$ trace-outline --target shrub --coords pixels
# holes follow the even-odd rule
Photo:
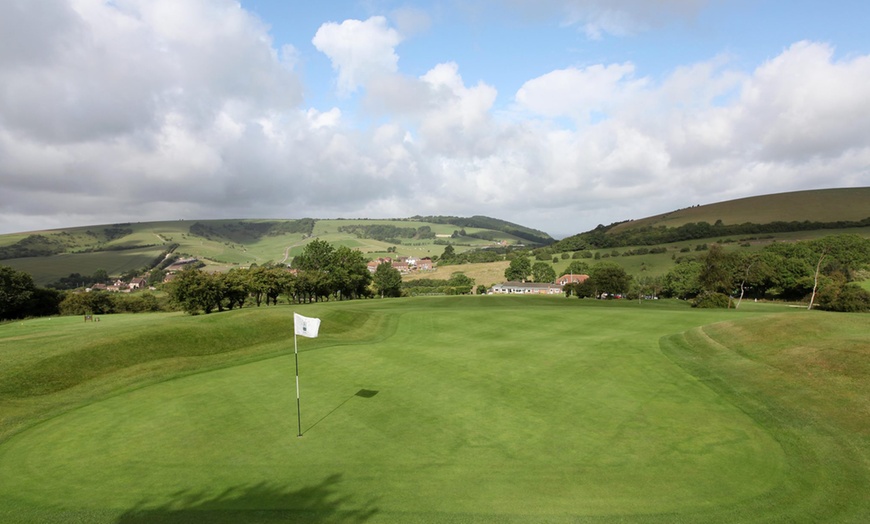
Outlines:
[[[703,292],[694,299],[692,303],[692,307],[701,308],[729,308],[731,300],[729,296],[718,292]]]
[[[838,292],[833,294],[820,296],[819,308],[825,310],[843,312],[865,312],[870,311],[870,292],[855,284],[846,284]]]

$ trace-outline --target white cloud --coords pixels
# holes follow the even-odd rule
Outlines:
[[[430,97],[427,108],[419,124],[420,137],[425,140],[429,151],[434,154],[449,154],[455,156],[478,156],[490,154],[497,139],[497,128],[493,125],[490,112],[495,101],[497,93],[494,88],[481,82],[472,87],[466,87],[458,71],[458,66],[453,62],[438,65],[426,73],[421,79],[429,88]]]
[[[338,71],[338,90],[344,94],[350,94],[373,77],[396,72],[398,67],[398,56],[395,52],[395,48],[403,39],[396,30],[388,27],[386,17],[374,16],[364,21],[356,20],[346,20],[340,24],[331,22],[324,24],[319,28],[312,41],[313,45],[330,58],[333,68]]]
[[[644,87],[646,80],[631,80],[635,67],[629,63],[624,64],[594,65],[582,69],[572,68],[557,70],[528,81],[520,88],[515,97],[520,106],[530,111],[548,117],[568,116],[587,122],[594,113],[611,112],[633,92]]]
[[[680,67],[657,79],[634,76],[642,64],[622,62],[563,67],[526,81],[507,110],[496,105],[498,86],[484,81],[467,82],[461,59],[434,64],[421,76],[402,74],[396,50],[402,36],[381,17],[321,26],[313,43],[331,59],[345,94],[364,86],[363,96],[329,108],[302,107],[301,80],[293,67],[302,61],[292,45],[276,50],[264,24],[230,1],[121,0],[111,3],[88,0],[55,1],[47,19],[28,2],[14,2],[0,28],[0,48],[0,230],[11,231],[89,223],[176,218],[272,216],[410,216],[416,214],[487,214],[561,234],[573,234],[600,223],[639,217],[688,205],[769,192],[870,183],[870,90],[870,56],[860,54],[838,60],[831,45],[800,41],[752,70],[741,70],[727,54]],[[603,2],[545,2],[545,9],[603,8]],[[625,1],[613,5],[633,14],[636,28],[647,12],[640,3]],[[691,13],[700,3],[673,1],[664,7]]]

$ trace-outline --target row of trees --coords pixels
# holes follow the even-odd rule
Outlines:
[[[369,271],[366,260],[361,252],[342,246],[335,248],[327,242],[317,239],[307,244],[300,256],[294,258],[291,272],[285,266],[261,266],[248,269],[233,269],[225,273],[210,273],[197,269],[186,270],[179,273],[167,288],[173,303],[188,313],[208,313],[241,307],[250,299],[256,306],[276,304],[282,295],[289,302],[303,303],[334,299],[343,300],[372,297],[375,293],[381,296],[399,296],[401,287],[401,274],[387,262],[379,265],[374,274]]]
[[[720,244],[713,244],[700,254],[681,257],[666,275],[658,277],[643,276],[635,279],[616,263],[607,261],[591,265],[575,259],[561,274],[587,274],[590,278],[584,282],[565,286],[567,296],[588,297],[610,295],[670,297],[693,300],[696,306],[738,307],[743,298],[762,298],[793,301],[806,300],[809,308],[817,307],[840,311],[870,311],[870,294],[854,282],[866,278],[870,257],[870,240],[856,235],[833,235],[816,240],[790,243],[774,243],[759,251],[726,251]],[[505,279],[553,283],[555,275],[550,265],[542,262],[532,263],[527,256],[515,256],[505,272]]]
[[[734,251],[727,252],[719,245],[715,244],[700,257],[682,259],[664,278],[663,289],[670,294],[682,298],[696,298],[721,303],[729,297],[736,299],[735,307],[744,297],[789,300],[808,300],[808,306],[840,311],[861,311],[870,309],[870,294],[854,282],[867,276],[864,272],[870,262],[870,240],[856,235],[833,235],[816,240],[791,243],[774,243],[757,252]]]

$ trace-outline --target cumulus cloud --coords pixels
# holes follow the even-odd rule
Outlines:
[[[643,88],[646,80],[631,80],[635,68],[631,63],[605,65],[599,64],[580,69],[572,68],[557,70],[526,82],[516,94],[516,100],[521,107],[538,114],[548,117],[568,116],[587,122],[594,114],[610,112],[634,92]]]
[[[395,52],[395,47],[403,40],[398,32],[389,26],[384,16],[374,16],[364,21],[356,20],[346,20],[339,24],[333,22],[324,24],[319,28],[312,41],[313,45],[330,58],[333,68],[338,71],[338,88],[341,93],[350,94],[373,77],[396,72],[398,67],[398,56]]]
[[[403,36],[382,17],[323,24],[312,42],[334,65],[338,90],[359,103],[368,119],[358,119],[353,106],[305,107],[295,47],[276,49],[264,24],[231,1],[128,0],[109,2],[47,0],[43,2],[13,2],[0,25],[0,227],[10,232],[78,224],[175,218],[252,217],[410,216],[416,214],[487,214],[560,234],[573,234],[602,223],[643,216],[693,204],[794,189],[867,184],[870,180],[870,121],[859,117],[870,110],[870,55],[837,56],[831,45],[800,41],[752,69],[741,69],[727,54],[683,66],[655,78],[637,76],[635,64],[625,61],[561,67],[529,79],[514,93],[501,93],[512,103],[499,105],[498,85],[464,79],[461,59],[432,64],[424,74],[410,75],[400,71],[397,50]],[[603,2],[545,2],[550,9],[602,8]],[[609,3],[643,19],[641,2]],[[700,2],[673,2],[665,7],[690,13]]]

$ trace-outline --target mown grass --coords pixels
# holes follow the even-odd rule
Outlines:
[[[111,316],[94,325],[77,319],[38,320],[0,326],[0,372],[2,383],[25,373],[56,388],[43,395],[0,395],[0,521],[208,522],[616,522],[857,521],[868,513],[863,498],[869,466],[864,419],[868,393],[860,374],[843,383],[844,369],[866,369],[867,317],[794,311],[765,304],[750,304],[738,311],[698,311],[676,302],[605,302],[548,297],[436,297],[309,305],[299,312],[324,319],[319,339],[300,339],[303,438],[296,437],[291,307],[279,306],[195,317],[175,315]],[[815,340],[815,360],[827,371],[823,396],[794,369],[777,377],[755,361],[789,354],[794,345],[781,337],[785,330],[796,340]],[[41,373],[63,369],[51,359],[62,358],[78,382],[59,389]],[[829,422],[829,410],[844,394],[852,400]],[[812,417],[796,412],[795,402],[809,405]],[[840,348],[820,360],[819,352],[832,345]],[[718,382],[696,377],[707,368]],[[757,415],[774,411],[773,423]]]

